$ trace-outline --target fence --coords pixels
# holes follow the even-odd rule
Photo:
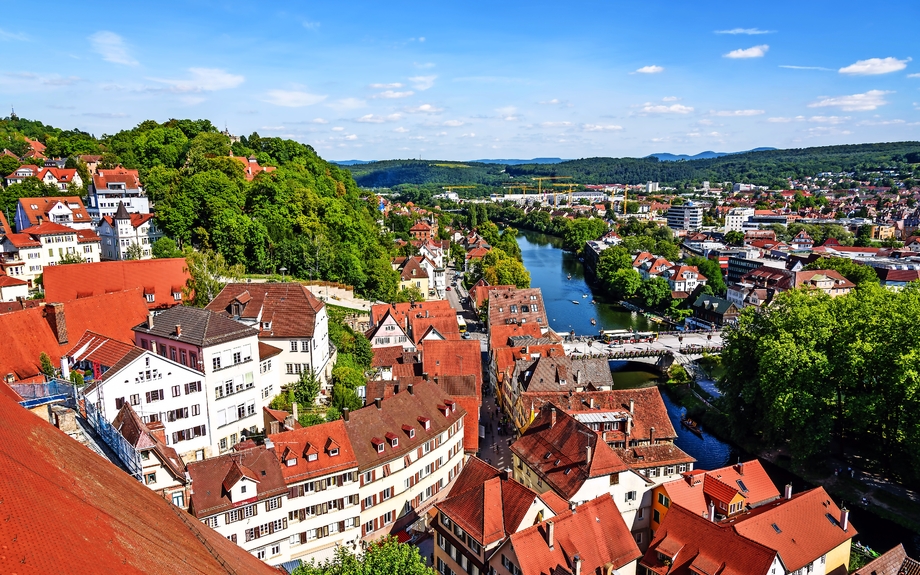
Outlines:
[[[23,400],[19,402],[23,407],[30,408],[49,403],[58,402],[62,402],[72,406],[75,405],[75,394],[73,384],[68,381],[56,379],[52,379],[51,381],[43,383],[29,384],[10,384],[10,386]]]
[[[86,419],[90,425],[99,435],[108,446],[112,449],[131,475],[140,481],[142,477],[142,465],[140,455],[133,445],[126,440],[103,416],[92,403],[81,397],[81,406],[85,411]]]

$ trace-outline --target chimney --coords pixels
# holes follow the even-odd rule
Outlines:
[[[175,328],[176,336],[176,337],[180,337],[181,335],[181,324],[176,324]]]
[[[594,409],[594,399],[593,396],[590,400],[590,409]]]
[[[382,399],[378,397],[379,398],[375,398],[374,402],[377,409],[380,410],[382,407]]]
[[[708,509],[709,517],[709,518],[711,522],[715,522],[716,521],[715,514],[715,506],[713,501],[710,501]]]
[[[630,437],[632,425],[632,419],[631,417],[627,417],[626,419],[625,434],[627,437],[627,439],[629,435]]]
[[[407,386],[407,390],[410,395],[414,395],[414,388],[412,384],[408,384]]]
[[[166,434],[165,427],[163,423],[159,421],[154,421],[147,424],[148,429],[153,437],[158,441],[166,445]]]
[[[503,481],[508,481],[511,477],[512,474],[510,469],[509,468],[505,468],[500,471],[500,479]]]
[[[556,421],[556,410],[554,406],[552,409],[551,407],[551,418],[550,425],[551,429],[555,425]]]
[[[276,420],[274,420],[269,423],[270,434],[275,434],[279,433],[280,429],[280,422]]]
[[[655,429],[654,427],[650,427],[649,434],[649,439],[650,445],[654,445],[654,437]]]
[[[586,466],[590,467],[592,460],[593,450],[592,446],[588,445],[587,447],[586,445]]]
[[[150,348],[151,352],[155,355],[157,354],[157,342],[155,341],[150,341]]]
[[[848,526],[849,510],[843,506],[840,511],[841,511],[840,516],[840,525],[844,532],[848,532]]]
[[[299,420],[298,413],[298,404],[296,401],[292,403],[292,414],[295,421]]]
[[[607,431],[603,431],[602,434],[602,439],[606,444],[607,438]]]
[[[428,381],[429,379],[429,375],[427,372],[423,372],[422,375],[422,377],[424,381]]]
[[[788,500],[792,498],[792,485],[793,484],[789,483],[785,485],[784,493],[784,497]]]
[[[546,537],[548,546],[550,550],[554,549],[554,533],[555,527],[553,521],[548,521],[546,524]]]
[[[581,575],[582,559],[578,553],[573,558],[573,562],[574,574],[572,575]]]
[[[629,413],[632,414],[634,413],[634,399],[631,398],[629,401]]]
[[[45,316],[59,344],[64,344],[68,343],[68,334],[64,310],[64,305],[61,303],[51,303],[45,305]]]
[[[343,408],[342,412],[342,416],[344,421],[347,422],[349,421],[349,408]]]
[[[61,356],[61,378],[65,380],[69,380],[70,376],[69,362],[67,356]]]
[[[153,329],[154,325],[154,317],[155,315],[153,311],[149,311],[148,314],[148,320],[147,322],[148,330]]]
[[[739,475],[744,475],[744,463],[739,460],[737,467],[738,467],[738,471]]]

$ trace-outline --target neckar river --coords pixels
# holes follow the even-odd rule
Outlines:
[[[624,309],[595,292],[585,278],[584,267],[572,253],[563,251],[561,238],[521,229],[518,236],[524,263],[531,275],[531,286],[541,288],[550,326],[558,333],[568,333],[573,330],[579,335],[596,335],[600,329],[632,329],[642,331],[657,331],[661,327],[642,316]],[[681,408],[664,393],[663,397],[672,424],[679,434],[676,445],[696,459],[696,467],[700,469],[714,469],[741,460],[750,460],[752,456],[704,431],[702,439],[688,432],[681,433]],[[845,501],[851,511],[851,521],[860,533],[856,539],[881,553],[902,542],[911,557],[920,558],[920,536],[895,523],[883,519],[861,508],[854,502]],[[650,386],[659,383],[658,375],[641,368],[643,364],[633,364],[626,362],[611,362],[615,387],[622,389]],[[765,460],[759,459],[781,492],[783,485],[792,482],[795,493],[813,487],[797,477]],[[596,319],[596,325],[591,324],[591,318]]]

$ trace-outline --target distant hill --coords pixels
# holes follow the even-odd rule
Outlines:
[[[709,159],[730,155],[764,151],[771,151],[777,149],[770,147],[760,147],[751,150],[740,152],[721,152],[705,151],[695,155],[660,153],[651,154],[646,157],[652,157],[656,158],[660,161],[673,161],[686,160]]]
[[[519,165],[524,164],[554,164],[568,161],[560,158],[547,158],[536,158],[528,160],[518,159],[484,159],[472,160],[469,162],[488,164]]]
[[[368,161],[358,160],[354,160],[333,161],[332,163],[339,165],[345,166],[360,165],[371,163],[374,161]]]

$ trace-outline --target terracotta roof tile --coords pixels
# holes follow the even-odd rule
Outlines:
[[[863,567],[852,574],[854,575],[920,575],[920,562],[907,556],[907,554],[902,543],[898,545],[867,564]]]
[[[238,283],[228,284],[206,308],[227,317],[233,317],[232,303],[236,300],[243,305],[240,317],[254,320],[260,318],[260,337],[288,338],[293,337],[313,337],[318,315],[325,305],[304,286],[295,282],[282,283]],[[270,317],[271,328],[262,326],[266,321]],[[245,296],[242,302],[237,298]]]
[[[207,347],[218,344],[257,335],[258,331],[254,328],[244,325],[225,316],[207,309],[194,308],[185,306],[175,306],[159,313],[155,318],[151,329],[147,321],[136,325],[133,329],[136,333],[168,338],[200,347]],[[181,335],[176,334],[176,325],[181,325]]]
[[[548,327],[548,321],[546,314],[541,290],[537,288],[520,289],[516,288],[494,289],[489,292],[489,325],[493,326],[501,324],[534,322],[542,326]]]
[[[182,303],[173,297],[176,287],[184,286],[190,277],[187,271],[187,265],[184,258],[166,258],[160,259],[87,263],[45,267],[43,275],[46,299],[53,301],[69,301],[89,295],[99,295],[147,286],[154,288],[155,297],[154,302],[147,303],[148,308],[153,309],[168,307]]]
[[[287,484],[297,483],[315,477],[338,473],[358,467],[358,463],[347,433],[344,420],[330,422],[267,436],[272,441],[275,453],[279,455],[281,471]],[[309,462],[305,455],[308,445],[316,448],[317,459]],[[288,466],[281,455],[289,450],[292,458],[296,459],[296,465]],[[337,455],[331,455],[330,447],[339,449]]]
[[[394,318],[399,326],[405,328],[406,324],[406,318],[410,315],[417,316],[421,315],[438,316],[445,316],[456,317],[456,312],[451,306],[449,301],[445,300],[434,300],[414,303],[378,304],[371,306],[371,325],[375,326],[379,325],[388,312]]]
[[[61,196],[57,197],[23,198],[19,199],[19,207],[25,215],[27,220],[31,226],[35,226],[41,222],[49,222],[48,212],[59,203],[63,203],[67,207],[72,210],[74,223],[86,222],[87,223],[91,222],[89,215],[84,206],[81,198],[74,196]]]
[[[286,492],[287,488],[282,473],[282,467],[273,451],[261,446],[255,448],[213,458],[189,463],[187,469],[195,488],[190,500],[190,512],[197,517],[205,517],[235,507],[227,491],[243,476],[259,482],[253,500],[264,500]]]

